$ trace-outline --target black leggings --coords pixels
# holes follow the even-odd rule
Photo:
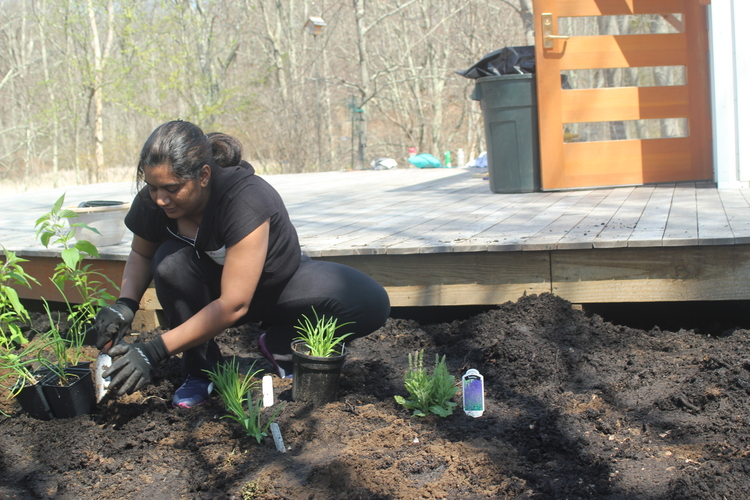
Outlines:
[[[262,322],[261,326],[267,329],[266,342],[270,351],[276,354],[289,354],[291,341],[299,334],[295,328],[303,314],[314,321],[313,310],[319,315],[337,319],[338,323],[354,322],[342,329],[341,333],[355,332],[347,341],[364,336],[383,326],[390,313],[389,297],[383,287],[370,277],[355,269],[341,264],[313,260],[303,255],[299,267],[293,276],[284,286],[274,290],[257,289],[248,312],[235,326],[250,322]],[[199,254],[190,244],[172,238],[160,246],[152,262],[152,269],[157,296],[171,328],[181,325],[220,295],[222,267],[205,254]],[[202,370],[211,368],[223,358],[214,339],[183,352],[183,364],[188,374],[206,377]]]

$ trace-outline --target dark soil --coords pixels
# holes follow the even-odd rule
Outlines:
[[[318,408],[291,401],[291,382],[274,378],[276,397],[284,406],[277,419],[288,450],[280,454],[269,436],[260,443],[244,435],[236,421],[219,418],[226,413],[218,396],[195,410],[173,409],[170,402],[173,391],[182,381],[179,359],[171,359],[160,368],[154,385],[139,393],[100,405],[95,414],[65,420],[37,421],[22,413],[15,402],[3,400],[1,408],[13,415],[0,421],[0,499],[99,499],[470,499],[744,499],[750,489],[750,350],[750,330],[734,329],[711,335],[690,330],[671,331],[634,329],[606,322],[596,315],[589,317],[553,295],[526,297],[462,321],[422,325],[412,320],[390,319],[384,328],[351,344],[337,401]],[[458,378],[471,367],[485,375],[487,412],[478,419],[467,417],[459,407],[451,417],[415,417],[394,402],[394,395],[406,395],[403,385],[408,353],[424,348],[430,370],[435,354],[446,355],[449,370]],[[244,366],[269,367],[256,348],[259,329],[251,326],[226,331],[218,339],[226,356],[237,355]]]

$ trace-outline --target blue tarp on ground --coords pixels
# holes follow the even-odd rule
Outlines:
[[[427,153],[423,153],[409,158],[408,161],[414,165],[419,168],[441,168],[442,166],[441,162],[437,158],[432,155]]]

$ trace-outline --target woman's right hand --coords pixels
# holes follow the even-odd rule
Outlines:
[[[102,350],[102,352],[107,353],[111,347],[121,342],[125,335],[130,329],[138,303],[129,299],[119,299],[111,306],[107,306],[100,309],[96,316],[94,325],[89,331],[95,332],[97,336],[96,344],[96,348]],[[135,303],[135,310],[132,308]]]

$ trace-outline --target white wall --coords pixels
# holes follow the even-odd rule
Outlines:
[[[744,19],[750,19],[750,0],[712,0],[709,10],[709,35],[710,39],[714,145],[714,161],[715,179],[719,188],[750,187],[750,31],[739,23]]]

